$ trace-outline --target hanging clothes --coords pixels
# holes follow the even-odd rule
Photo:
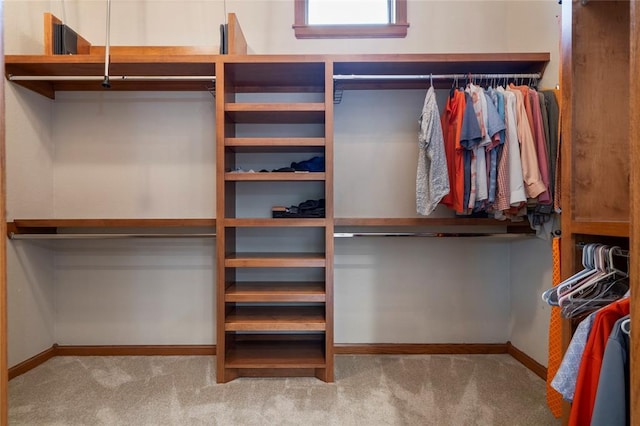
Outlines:
[[[559,149],[559,115],[560,117],[559,107],[555,93],[552,89],[540,92],[544,97],[548,116],[549,134],[549,148],[548,152],[549,156],[549,169],[550,173],[549,182],[549,190],[554,202],[554,210],[558,210],[558,207],[555,202],[556,198],[557,184],[558,180],[557,176],[557,172]]]
[[[472,103],[479,126],[481,130],[481,141],[475,148],[474,152],[475,166],[475,183],[476,185],[475,198],[468,203],[471,210],[482,207],[482,202],[488,199],[488,189],[486,173],[486,162],[485,147],[491,144],[491,139],[487,132],[488,121],[486,100],[482,88],[473,84],[469,84],[465,90],[471,97]],[[472,169],[472,176],[474,171]]]
[[[512,207],[518,211],[526,201],[525,183],[523,176],[523,168],[521,160],[521,148],[518,135],[517,112],[517,99],[515,94],[501,87],[497,89],[505,98],[506,141],[508,145],[508,158],[503,159],[509,163],[508,169],[509,171],[509,187],[510,191],[507,194],[506,204],[499,205],[500,210],[507,211]]]
[[[575,394],[577,379],[581,361],[593,323],[595,316],[594,312],[581,321],[574,333],[557,372],[552,381],[551,386],[558,392],[559,392],[566,401],[572,402]]]
[[[569,420],[569,426],[581,426],[590,424],[592,415],[605,348],[613,327],[617,320],[629,314],[630,306],[629,297],[615,302],[603,308],[596,313],[591,331],[581,360],[576,383],[576,391],[574,397]]]
[[[468,215],[471,211],[469,207],[475,205],[475,193],[476,189],[475,180],[476,171],[475,160],[475,151],[476,147],[482,140],[482,132],[473,107],[473,103],[470,93],[464,92],[466,102],[460,139],[460,144],[464,149],[464,196],[463,205],[465,209],[463,213]]]
[[[490,144],[485,147],[486,153],[486,177],[488,184],[487,210],[492,209],[494,204],[497,190],[497,172],[498,150],[504,140],[504,132],[506,128],[504,120],[504,114],[501,115],[498,109],[498,99],[499,95],[493,91],[483,91],[482,95],[486,99],[486,104],[487,120],[487,133],[490,137]]]
[[[549,174],[548,157],[546,143],[539,98],[537,92],[530,88],[528,94],[532,110],[534,134],[533,133],[539,170],[545,189],[542,193],[538,195],[538,202],[541,204],[549,204],[553,203],[548,190],[549,184]]]
[[[524,105],[530,105],[528,101],[528,95],[526,99],[520,90],[511,88],[507,90],[516,95],[516,112],[518,139],[520,143],[521,151],[522,174],[524,178],[526,195],[530,198],[535,198],[546,190],[540,174],[537,157],[535,144],[528,117],[532,113],[528,113]]]
[[[460,215],[489,216],[501,220],[523,221],[522,217],[529,215],[531,224],[541,233],[544,223],[552,223],[549,219],[553,210],[553,192],[558,149],[558,109],[554,92],[550,97],[527,86],[489,87],[485,88],[470,82],[464,89],[464,97],[459,91],[452,89],[441,117],[441,123],[450,191],[440,202]]]
[[[441,203],[460,214],[465,213],[464,200],[464,148],[460,145],[463,118],[466,105],[465,96],[463,91],[454,90],[448,98],[441,120],[447,164],[450,192],[444,196]]]
[[[416,181],[416,196],[417,212],[422,215],[430,215],[441,200],[450,190],[442,129],[434,90],[431,86],[427,92],[419,121],[420,129],[418,138],[419,154]]]
[[[622,325],[625,320],[629,319],[629,314],[615,322],[605,348],[591,421],[591,426],[628,426],[630,421],[629,414],[630,384],[629,355],[630,343],[628,334],[623,331]]]

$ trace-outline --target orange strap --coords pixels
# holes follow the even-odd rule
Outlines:
[[[553,415],[557,418],[562,415],[562,395],[551,387],[551,383],[560,365],[562,358],[562,321],[560,313],[560,308],[553,306],[551,312],[549,330],[549,342],[548,349],[549,351],[547,373],[547,390],[546,397],[547,403]],[[553,270],[552,283],[554,286],[561,282],[560,267],[560,238],[552,238]]]

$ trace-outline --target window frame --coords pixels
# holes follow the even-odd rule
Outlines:
[[[293,28],[297,39],[342,38],[402,38],[406,37],[409,24],[407,21],[407,0],[395,0],[395,22],[392,24],[368,24],[346,25],[307,25],[307,0],[294,0],[294,23]]]

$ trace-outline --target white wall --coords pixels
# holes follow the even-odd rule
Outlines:
[[[214,106],[210,94],[124,93],[60,93],[54,103],[20,89],[14,102],[7,103],[8,114],[36,114],[35,127],[43,126],[43,139],[50,150],[37,161],[48,181],[47,192],[31,204],[20,203],[21,189],[30,176],[19,175],[9,181],[9,208],[21,217],[205,217],[214,215]],[[510,308],[511,294],[523,295],[518,303],[527,304],[526,294],[541,286],[536,279],[512,286],[509,243],[483,240],[375,239],[336,241],[335,306],[336,343],[377,342],[448,343],[523,342],[523,346],[546,345],[536,333],[510,324],[528,320]],[[51,302],[55,312],[55,340],[63,344],[210,343],[214,341],[212,246],[177,242],[159,247],[78,242],[56,249]],[[296,40],[293,34],[293,1],[227,0],[227,11],[237,14],[252,53],[421,53],[444,52],[552,52],[553,63],[548,66],[544,85],[556,85],[558,41],[556,19],[560,7],[553,1],[408,1],[410,28],[408,38],[381,40]],[[424,91],[368,92],[348,91],[335,109],[335,186],[336,216],[405,217],[414,215],[417,116],[423,100]],[[112,44],[117,45],[216,45],[223,9],[221,1],[115,1],[112,6]],[[49,7],[94,44],[104,44],[104,2],[47,2],[6,1],[5,19],[16,31],[7,32],[6,53],[40,53],[41,10]],[[512,21],[520,12],[534,14],[537,24],[518,26]],[[19,146],[22,138],[15,132],[7,137],[8,146]],[[172,273],[157,271],[158,265],[173,265]],[[22,154],[9,151],[9,165]],[[535,308],[540,297],[535,294],[530,301]],[[545,250],[537,250],[535,255],[543,259]],[[437,215],[451,215],[440,208]]]
[[[143,345],[148,344],[215,344],[215,317],[212,307],[215,300],[213,283],[214,245],[212,240],[196,239],[171,239],[167,240],[137,240],[131,241],[115,240],[86,242],[82,244],[70,241],[56,243],[55,266],[55,303],[56,307],[55,328],[56,342],[62,345],[89,344]]]
[[[92,217],[99,218],[206,218],[215,216],[215,99],[208,93],[128,93],[124,92],[102,93],[69,92],[57,94],[53,116],[53,137],[55,141],[54,170],[55,217],[66,218]]]
[[[51,128],[53,103],[48,99],[9,83],[5,83],[6,120],[7,190],[7,219],[11,220],[15,218],[48,217],[53,216],[53,144]],[[53,270],[53,254],[47,247],[7,240],[8,351],[8,365],[12,366],[52,346],[55,341],[54,331]],[[44,2],[9,2],[4,3],[5,18],[4,23],[5,54],[42,47],[42,14],[46,9]]]
[[[371,241],[360,239],[338,238],[335,244],[335,343],[505,343],[508,339],[507,327],[509,299],[508,282],[509,264],[508,245],[495,240],[474,238],[457,240],[444,238],[432,240],[421,238],[385,238],[381,241]]]
[[[523,241],[516,241],[511,244],[510,251],[510,277],[511,293],[509,335],[513,345],[543,365],[547,365],[548,355],[548,332],[550,313],[550,306],[541,300],[541,295],[544,291],[552,286],[552,267],[551,242],[540,239],[532,239]]]

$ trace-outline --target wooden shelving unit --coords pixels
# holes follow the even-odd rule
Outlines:
[[[582,251],[576,248],[577,243],[601,242],[630,249],[631,328],[640,328],[640,316],[636,313],[640,302],[638,283],[640,272],[637,253],[640,249],[638,229],[638,166],[640,139],[638,112],[640,108],[638,94],[640,18],[637,2],[609,1],[567,2],[562,4],[562,211],[562,277],[567,278],[582,269],[581,259]],[[636,362],[640,348],[637,339],[631,339],[631,350],[629,354],[631,383],[629,387],[630,424],[637,424],[640,417],[640,371]],[[564,347],[568,347],[576,322],[565,320],[563,330]],[[564,407],[563,424],[568,424],[571,406],[567,403]]]
[[[260,57],[229,57],[217,69],[217,90],[225,95],[217,97],[217,121],[225,124],[218,126],[217,139],[217,236],[218,264],[217,271],[217,381],[225,382],[239,376],[254,375],[310,375],[328,382],[333,381],[333,327],[332,284],[333,275],[332,158],[332,97],[329,64],[322,60],[288,56],[266,58],[263,62]],[[278,186],[286,182],[298,182],[321,189],[315,198],[325,198],[325,218],[244,218],[256,213],[237,210],[237,185]],[[298,156],[300,161],[315,155],[325,157],[325,170],[313,172],[227,172],[235,169],[238,154],[258,154],[285,152]],[[324,252],[274,252],[272,245],[267,252],[249,252],[238,237],[238,232],[251,233],[263,229],[272,230],[280,228],[280,233],[294,227],[300,232],[308,232],[312,245],[324,247]],[[301,124],[300,134],[283,136],[271,133],[252,132],[252,137],[243,136],[244,125]],[[281,281],[277,272],[292,270],[312,270],[297,281]],[[247,270],[263,270],[261,282],[243,280]],[[277,94],[276,102],[255,101],[266,93]],[[255,206],[255,210],[270,211],[272,206]],[[322,270],[323,281],[317,281],[317,270]],[[297,339],[289,338],[291,332],[300,333]],[[317,134],[320,125],[323,134]]]

